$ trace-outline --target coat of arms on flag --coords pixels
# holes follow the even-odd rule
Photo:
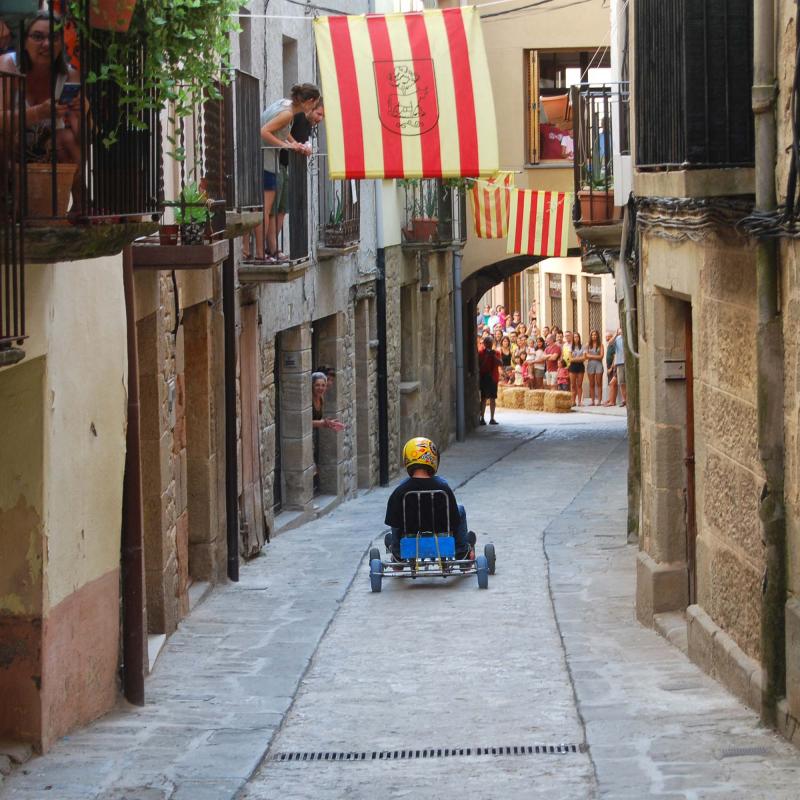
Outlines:
[[[446,178],[475,177],[494,174],[498,167],[498,148],[494,104],[479,15],[474,7],[458,7],[418,12],[318,17],[314,24],[326,118],[329,169],[331,178]]]
[[[557,192],[513,189],[510,194],[509,224],[507,242],[507,253],[558,257],[567,255],[571,216],[574,194]]]
[[[502,171],[487,180],[477,180],[473,182],[469,195],[472,208],[475,234],[479,238],[503,238],[507,237],[510,197],[510,190],[514,185],[514,172]]]

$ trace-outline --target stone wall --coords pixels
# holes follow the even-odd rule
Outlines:
[[[198,282],[190,276],[181,276],[177,299],[170,271],[143,270],[136,273],[142,476],[146,600],[148,633],[172,633],[189,610],[188,590],[191,580],[214,581],[220,579],[224,540],[219,513],[220,476],[224,477],[222,459],[218,458],[218,426],[223,426],[217,388],[221,381],[222,362],[216,353],[219,346],[215,328],[213,306],[206,301],[214,295],[213,280]],[[193,303],[177,309],[179,318],[176,326],[176,299]]]
[[[696,500],[696,604],[753,660],[760,657],[760,581],[764,563],[758,516],[758,496],[762,479],[756,443],[755,370],[755,252],[745,239],[712,236],[699,243],[690,241],[672,242],[653,234],[644,235],[642,250],[643,300],[640,318],[642,429],[642,509],[637,610],[641,621],[651,624],[653,615],[666,610],[683,610],[689,602],[689,577],[687,559],[687,465],[687,381],[672,380],[670,362],[686,359],[687,321],[691,320],[694,388],[694,433]]]

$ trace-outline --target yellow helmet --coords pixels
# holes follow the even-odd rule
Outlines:
[[[407,441],[403,449],[403,458],[404,466],[410,475],[414,467],[426,467],[431,469],[433,474],[437,472],[439,464],[439,451],[434,442],[427,438],[423,437],[416,437]]]

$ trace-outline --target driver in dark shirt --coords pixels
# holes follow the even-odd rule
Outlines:
[[[403,451],[404,465],[409,475],[393,492],[388,501],[385,522],[393,530],[387,536],[387,547],[395,558],[399,558],[401,532],[415,534],[419,531],[453,534],[455,539],[456,558],[472,557],[465,508],[457,503],[455,496],[447,481],[436,475],[439,465],[439,452],[437,447],[429,438],[415,437],[407,442]],[[442,490],[448,499],[438,494],[432,498],[405,497],[409,492]],[[450,531],[446,531],[449,512]]]

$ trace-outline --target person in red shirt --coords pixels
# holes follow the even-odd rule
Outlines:
[[[546,364],[545,383],[551,388],[555,387],[557,379],[557,374],[559,367],[559,363],[562,357],[562,346],[557,344],[553,336],[549,335],[546,341],[548,346],[545,348]]]
[[[498,424],[495,418],[497,388],[500,378],[499,371],[502,364],[502,360],[494,348],[492,337],[486,337],[483,342],[483,351],[478,354],[479,367],[481,402],[481,415],[479,421],[479,425],[486,425],[485,412],[488,401],[490,409],[490,419],[489,424],[494,425]]]

